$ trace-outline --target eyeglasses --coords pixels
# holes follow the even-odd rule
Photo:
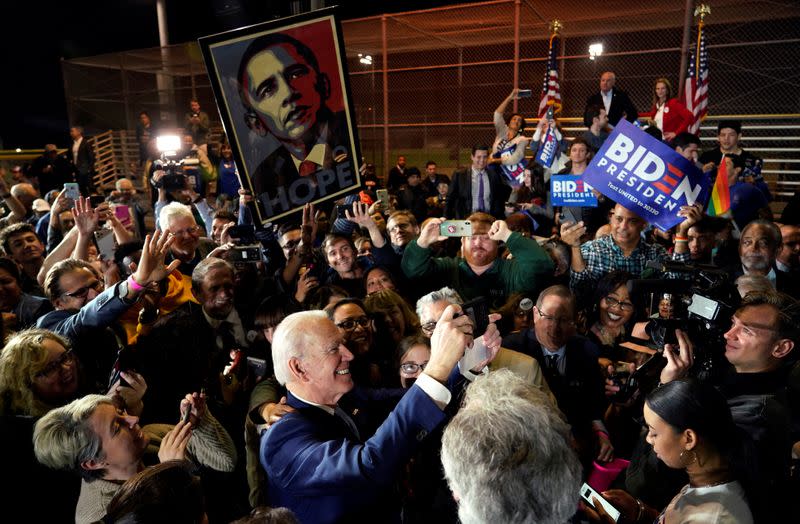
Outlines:
[[[611,309],[616,307],[623,311],[633,311],[634,307],[633,303],[627,302],[622,302],[609,296],[605,297],[606,302]]]
[[[47,377],[60,370],[65,364],[74,362],[75,356],[71,349],[66,351],[55,360],[49,363],[39,372],[34,376],[37,378]]]
[[[362,316],[357,318],[352,319],[348,319],[336,324],[338,328],[348,331],[352,331],[358,326],[365,329],[370,325],[371,320],[366,316]]]
[[[412,375],[424,370],[428,362],[426,362],[419,364],[415,362],[406,362],[401,364],[400,368],[403,373],[408,375]]]
[[[402,231],[406,231],[411,229],[411,224],[409,223],[397,223],[388,229],[389,232]]]
[[[557,317],[549,315],[543,313],[537,308],[537,312],[539,313],[540,319],[550,323],[556,323],[562,326],[567,327],[571,327],[575,326],[576,322],[572,319],[567,318],[563,317]]]
[[[98,292],[101,292],[103,288],[103,283],[97,280],[95,280],[81,287],[76,290],[71,292],[66,292],[62,295],[73,298],[83,299],[87,297],[90,290],[94,290]]]
[[[288,241],[280,247],[284,250],[290,250],[298,246],[301,241],[301,239],[295,239],[297,240],[292,240]]]
[[[195,236],[199,234],[202,228],[196,225],[195,226],[189,227],[185,229],[176,231],[170,231],[174,236],[179,237]]]
[[[437,323],[437,321],[430,321],[421,325],[421,330],[426,333],[430,334],[435,330]]]

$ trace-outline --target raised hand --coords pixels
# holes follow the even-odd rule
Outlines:
[[[693,347],[686,334],[681,330],[676,329],[676,335],[679,347],[676,352],[674,345],[670,344],[665,345],[663,353],[667,360],[667,364],[662,371],[660,377],[660,383],[665,384],[671,381],[685,376],[694,363],[693,351]]]
[[[186,411],[189,411],[189,421],[192,425],[192,427],[196,427],[203,416],[207,408],[206,403],[206,395],[202,392],[194,392],[186,395],[181,401],[180,404],[180,420],[185,420]]]
[[[425,373],[440,382],[444,383],[454,367],[464,354],[465,350],[473,342],[473,325],[468,315],[454,316],[462,311],[459,305],[449,305],[444,311],[431,336],[431,357],[425,369]]]
[[[74,220],[79,233],[83,236],[87,237],[93,234],[98,228],[100,217],[98,210],[92,208],[89,197],[80,197],[75,203],[73,211]]]
[[[420,232],[420,234],[417,240],[417,244],[422,248],[428,248],[434,243],[438,241],[446,240],[446,237],[440,235],[440,225],[446,219],[442,218],[433,218],[427,222]]]
[[[496,220],[491,226],[489,230],[488,234],[491,239],[495,241],[501,241],[506,242],[512,233],[509,229],[506,222],[502,220]]]
[[[186,448],[192,433],[192,426],[191,422],[186,422],[180,421],[173,429],[166,434],[162,440],[158,453],[159,461],[163,463],[170,460],[184,460]]]
[[[572,247],[579,247],[581,243],[580,240],[586,233],[586,228],[582,220],[576,224],[569,222],[561,223],[561,240]]]
[[[164,266],[164,259],[174,239],[173,234],[163,234],[160,230],[156,230],[152,236],[148,234],[145,238],[140,260],[133,275],[134,280],[142,287],[151,282],[156,282],[164,279],[168,274],[177,269],[180,264],[180,260],[175,260],[168,266]]]

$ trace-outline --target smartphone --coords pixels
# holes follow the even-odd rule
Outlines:
[[[377,199],[380,201],[383,206],[388,206],[389,202],[389,194],[387,189],[377,189],[376,192]]]
[[[547,120],[553,120],[554,118],[554,107],[551,103],[548,107],[545,118]]]
[[[64,188],[65,192],[64,196],[71,199],[73,202],[79,199],[81,195],[80,192],[79,185],[76,183],[64,183]]]
[[[262,252],[260,244],[253,245],[237,246],[233,248],[234,258],[233,262],[247,262],[254,263],[262,260]]]
[[[189,421],[192,409],[192,405],[189,405],[186,411],[183,413],[181,421],[185,424]]]
[[[481,296],[464,303],[461,307],[464,314],[468,315],[472,321],[474,338],[477,338],[483,335],[487,330],[489,323],[488,317],[489,313],[488,303],[485,297]]]
[[[340,218],[347,219],[346,211],[350,211],[349,212],[352,217],[353,213],[352,204],[348,205],[337,205],[337,216]],[[365,214],[367,212],[367,208],[365,204],[359,202],[359,206],[362,206],[362,210]]]
[[[562,224],[566,222],[571,222],[576,225],[580,220],[576,217],[571,209],[564,207],[559,215],[560,223]]]
[[[116,204],[113,206],[114,214],[121,223],[125,226],[131,225],[131,214],[129,206],[120,204]]]
[[[530,98],[532,95],[532,90],[528,89],[521,89],[517,91],[517,97],[518,99],[523,98]]]
[[[239,243],[246,244],[252,244],[256,243],[255,226],[251,224],[246,224],[242,225],[235,225],[230,228],[228,232],[231,238],[232,238]]]
[[[620,516],[620,512],[616,508],[594,489],[586,483],[584,483],[580,489],[580,495],[591,507],[595,507],[594,499],[596,498],[605,511],[614,522],[617,522]]]
[[[121,376],[121,372],[127,372],[135,369],[135,358],[132,350],[128,348],[124,348],[118,351],[117,357],[113,366],[111,375],[109,379],[108,388],[111,388],[118,380],[123,387],[130,386],[125,379]]]
[[[267,371],[267,367],[266,360],[254,357],[247,357],[247,366],[253,373],[256,378],[261,378],[265,376]]]
[[[109,229],[104,228],[94,232],[94,240],[101,260],[113,260],[115,251],[115,240],[113,232]]]
[[[440,225],[440,235],[448,237],[465,237],[472,236],[472,225],[469,221],[463,220],[445,220]]]
[[[95,208],[105,201],[105,197],[101,195],[92,195],[89,197],[92,208]]]

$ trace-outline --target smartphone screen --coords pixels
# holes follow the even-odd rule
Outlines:
[[[532,95],[532,91],[529,89],[522,89],[517,91],[517,98],[530,98]]]
[[[463,220],[445,220],[440,225],[440,235],[448,237],[465,237],[472,236],[472,225],[469,221]]]
[[[620,512],[616,508],[594,489],[585,482],[580,489],[580,496],[589,504],[593,507],[595,507],[594,499],[597,499],[610,518],[615,522],[617,522],[620,516]]]
[[[94,236],[97,249],[101,260],[114,260],[115,244],[115,239],[112,231],[108,229],[102,229],[95,232]]]

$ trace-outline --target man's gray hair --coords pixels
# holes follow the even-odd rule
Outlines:
[[[468,387],[463,407],[447,426],[443,434],[441,457],[448,485],[459,500],[459,516],[462,524],[493,523],[564,523],[575,513],[581,479],[581,466],[576,454],[570,445],[569,427],[544,393],[508,370],[501,369],[479,378]]]
[[[80,466],[85,461],[102,459],[104,455],[101,445],[101,438],[93,430],[90,423],[91,416],[100,405],[113,403],[110,397],[92,394],[73,401],[65,406],[50,411],[35,423],[33,438],[34,451],[37,459],[41,464],[54,469],[78,472],[87,482],[102,477],[105,473],[105,469],[89,470]]]
[[[331,322],[325,312],[320,310],[296,312],[288,316],[278,325],[273,334],[272,351],[273,365],[275,376],[279,383],[283,385],[290,381],[291,375],[288,364],[289,359],[294,358],[302,359],[306,350],[312,334],[311,326],[324,321]]]
[[[194,221],[195,220],[190,207],[178,202],[173,202],[163,207],[160,212],[158,217],[160,229],[165,232],[169,230],[169,222],[175,218],[182,217],[190,218]]]
[[[442,301],[446,301],[450,304],[456,304],[460,305],[464,303],[463,299],[455,290],[449,287],[444,287],[440,289],[432,292],[418,299],[416,306],[416,312],[421,321],[423,317],[422,313],[425,308],[429,307],[438,302]]]
[[[215,257],[207,257],[197,264],[191,274],[192,288],[196,295],[202,292],[202,285],[206,276],[210,271],[222,268],[226,269],[230,272],[232,276],[235,275],[235,270],[233,265],[229,262],[223,259]]]

